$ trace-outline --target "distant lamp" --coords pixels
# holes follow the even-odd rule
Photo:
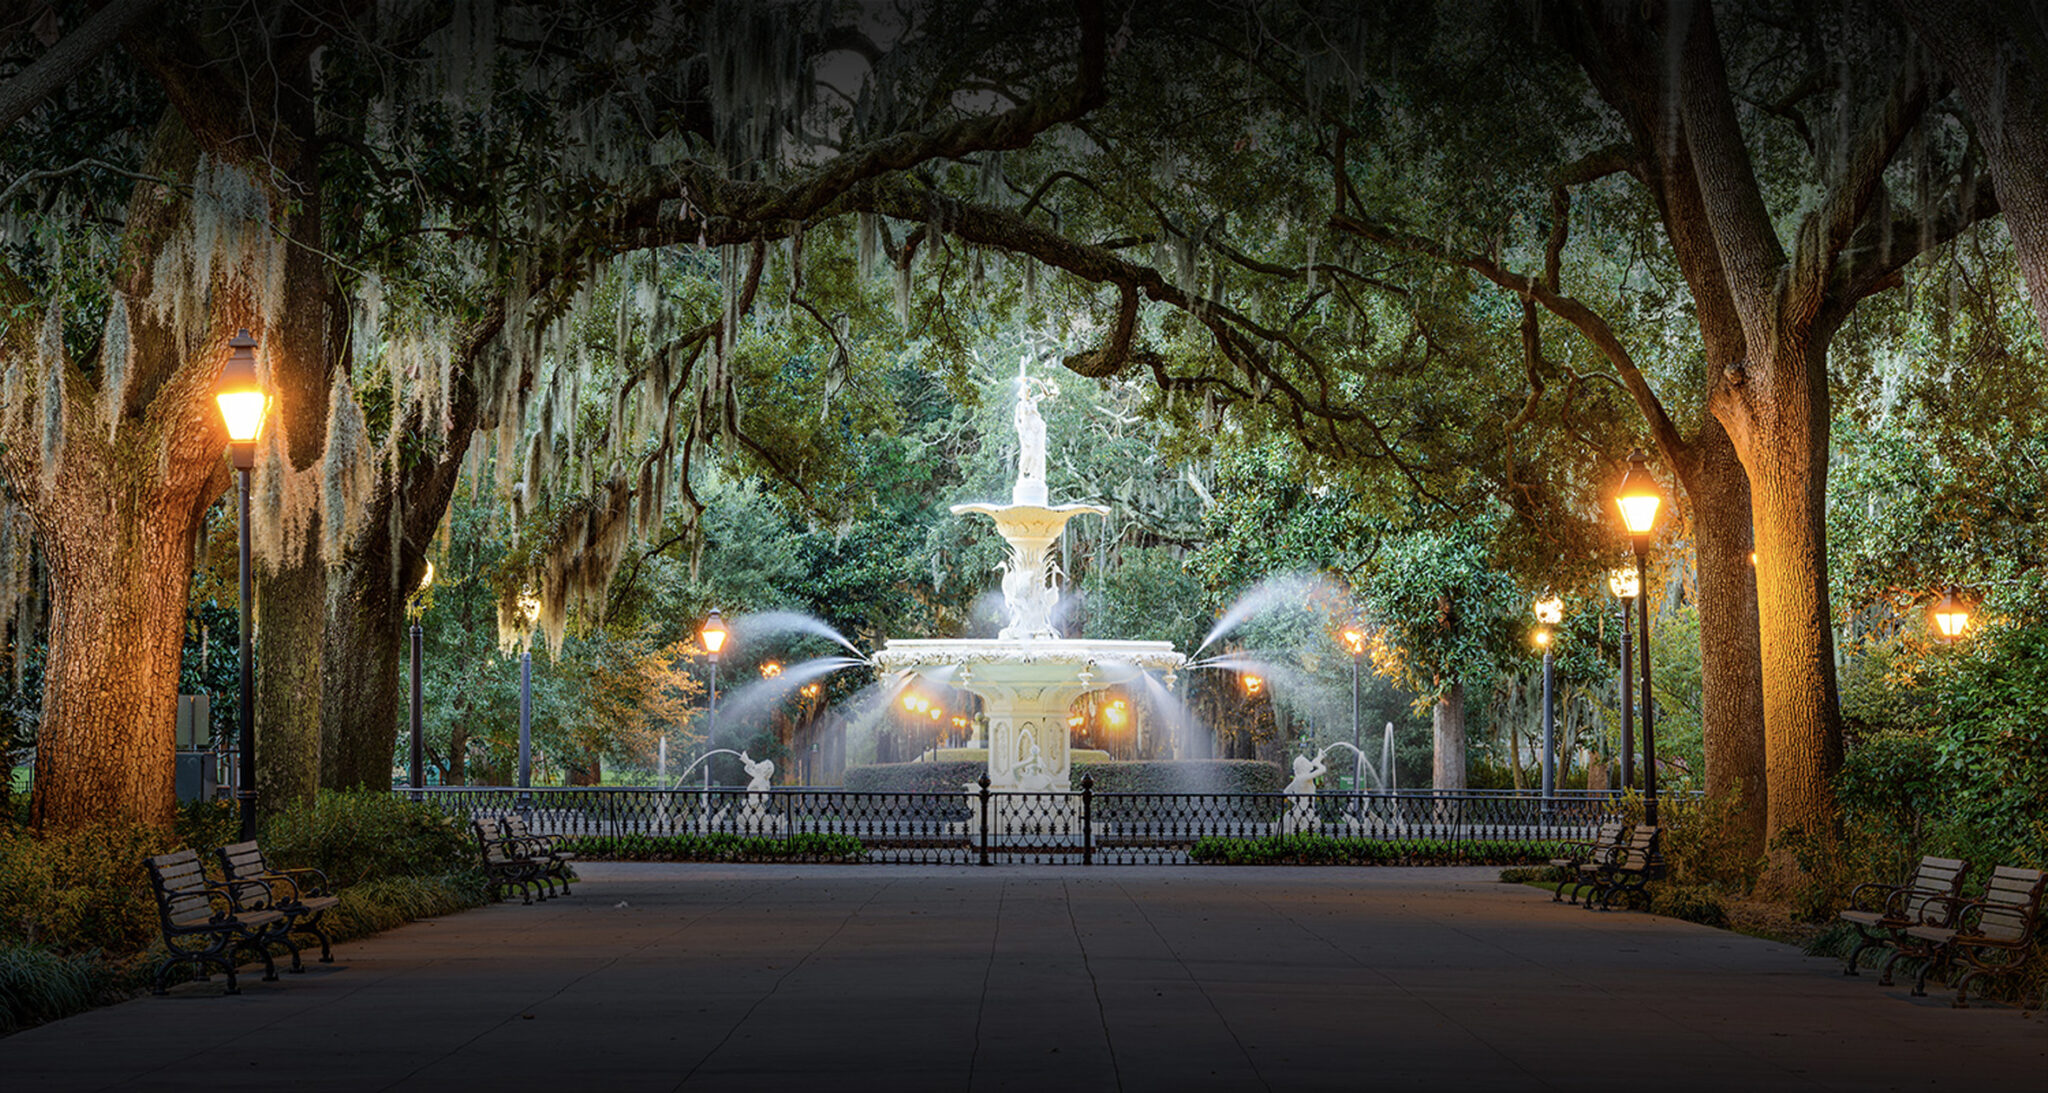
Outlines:
[[[1256,697],[1262,693],[1265,685],[1263,678],[1255,674],[1248,673],[1242,676],[1242,685],[1245,692],[1248,696]]]
[[[903,707],[906,711],[914,711],[916,708],[917,698],[915,695],[907,694],[901,700]]]
[[[216,401],[229,437],[236,468],[253,469],[255,445],[260,435],[269,400],[259,381],[253,351],[257,343],[245,328],[228,342],[232,351],[216,385]]]
[[[1648,471],[1648,453],[1638,448],[1630,457],[1630,466],[1619,485],[1615,499],[1625,526],[1632,535],[1640,538],[1648,536],[1655,526],[1662,499],[1662,491]]]
[[[1342,632],[1341,637],[1351,655],[1357,657],[1363,654],[1366,635],[1362,630],[1354,629],[1347,629]]]
[[[780,663],[773,661],[763,662],[760,668],[760,672],[763,677],[771,679],[778,677],[783,673],[783,667]]]
[[[1949,586],[1942,596],[1930,609],[1930,616],[1935,630],[1945,641],[1954,641],[1964,636],[1968,630],[1971,612],[1967,603],[1957,596],[1955,586]]]
[[[720,653],[729,633],[718,609],[713,608],[700,632],[700,636],[707,653],[714,658]]]
[[[1549,626],[1538,626],[1534,632],[1533,639],[1538,648],[1548,647],[1553,639],[1553,633]]]
[[[1538,597],[1533,604],[1534,613],[1538,621],[1548,626],[1561,623],[1564,605],[1562,599],[1553,592],[1547,590],[1543,595]]]
[[[528,631],[536,626],[542,609],[542,602],[529,588],[521,591],[516,603],[516,608],[520,617]]]
[[[1640,594],[1640,577],[1638,572],[1633,566],[1620,566],[1610,570],[1608,577],[1608,585],[1612,594],[1618,599],[1632,599]]]

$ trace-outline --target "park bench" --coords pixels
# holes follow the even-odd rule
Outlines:
[[[1938,966],[1965,965],[1967,969],[1955,985],[1954,1007],[1966,1008],[1969,983],[1981,977],[2006,973],[2023,965],[2033,953],[2035,929],[2040,920],[2044,890],[2048,890],[2048,872],[2000,865],[1994,869],[1981,897],[1971,900],[1954,899],[1955,911],[1949,926],[1914,925],[1905,929],[1906,936],[1923,947],[1928,957],[1918,974],[1913,994],[1924,995],[1928,974]]]
[[[536,888],[542,899],[547,899],[549,890],[543,879],[550,865],[549,860],[527,853],[524,844],[507,837],[497,819],[488,817],[475,817],[472,824],[478,839],[482,866],[490,885],[492,899],[502,899],[515,884],[522,893],[522,904],[531,905]]]
[[[1908,927],[1924,925],[1948,927],[1969,866],[1966,861],[1923,855],[1907,883],[1898,886],[1874,882],[1857,885],[1848,896],[1850,907],[1838,913],[1839,919],[1852,925],[1860,939],[1845,960],[1844,975],[1859,975],[1858,964],[1862,952],[1870,948],[1889,947],[1893,950],[1882,964],[1880,984],[1890,986],[1892,966],[1901,955],[1898,935]]]
[[[309,934],[319,942],[322,963],[332,963],[331,943],[322,923],[325,914],[341,902],[331,891],[326,875],[316,868],[273,868],[254,840],[222,846],[215,851],[225,885],[238,905],[251,910],[275,910],[285,915],[287,921],[278,934],[291,953],[291,972],[303,972],[299,944],[292,939],[292,934]]]
[[[1599,910],[1607,910],[1617,897],[1628,899],[1641,895],[1647,904],[1647,883],[1663,876],[1665,867],[1660,853],[1661,827],[1652,825],[1636,825],[1631,830],[1625,845],[1610,863],[1588,863],[1580,868],[1581,877],[1598,889]],[[1594,906],[1594,895],[1589,891],[1583,904],[1590,909]]]
[[[532,832],[526,818],[516,813],[509,813],[499,817],[501,828],[506,837],[521,847],[528,856],[545,859],[548,864],[540,879],[551,887],[559,880],[562,895],[571,894],[569,882],[572,877],[570,866],[577,856],[576,852],[566,849],[568,840],[560,835],[539,835]]]
[[[1585,877],[1580,867],[1593,863],[1611,863],[1625,847],[1628,827],[1623,821],[1614,821],[1600,825],[1592,839],[1580,840],[1565,840],[1560,844],[1568,849],[1568,855],[1550,859],[1548,865],[1561,872],[1565,878],[1554,891],[1553,902],[1557,902],[1564,897],[1567,888],[1571,889],[1570,902],[1576,903],[1585,885]]]
[[[207,966],[218,966],[227,976],[226,994],[238,994],[234,953],[247,948],[263,961],[265,969],[264,981],[276,981],[277,975],[268,947],[287,921],[283,911],[239,907],[228,887],[210,882],[197,851],[186,849],[148,858],[145,862],[161,917],[162,934],[170,955],[157,972],[154,994],[165,995],[171,970],[182,964],[192,964],[200,978],[205,978]]]

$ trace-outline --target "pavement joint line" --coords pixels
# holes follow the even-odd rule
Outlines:
[[[802,957],[785,970],[768,988],[757,997],[714,1045],[706,1051],[675,1086],[673,1090],[681,1090],[709,1060],[718,1054],[760,1006],[764,1002],[775,994],[786,980],[798,971],[842,933],[850,922],[897,883],[897,878],[888,878],[854,909],[841,917],[837,925]]]
[[[1124,1085],[1118,1061],[1114,1039],[1110,1032],[1107,1012],[1103,1003],[1099,981],[1091,963],[1086,943],[1082,938],[1075,915],[1073,894],[1069,886],[1069,879],[1062,875],[1061,880],[1063,900],[1074,942],[1081,958],[1082,966],[1088,977],[1093,997],[1097,1008],[1098,1020],[1109,1056],[1116,1089],[1121,1093]]]
[[[981,1035],[987,1007],[989,986],[993,979],[996,956],[1000,940],[1002,917],[1010,886],[1009,880],[1004,878],[998,890],[994,919],[990,933],[988,958],[984,968],[984,977],[977,1005],[972,1049],[970,1053],[966,1085],[971,1090],[981,1048]]]
[[[1187,965],[1177,949],[1164,935],[1140,902],[1133,897],[1120,879],[1112,882],[1130,903],[1160,943],[1172,957],[1176,966],[1201,995],[1219,1022],[1229,1034],[1261,1088],[1271,1093],[1272,1087],[1236,1030],[1218,1006],[1206,987]]]
[[[675,928],[623,954],[615,956],[571,979],[543,998],[515,1008],[514,1013],[384,1085],[381,1089],[393,1089],[414,1079],[423,1071],[455,1057],[483,1038],[508,1026],[515,1020],[521,1019],[519,1012],[561,996],[565,991],[593,975],[616,965],[626,956],[634,955],[683,933],[701,921],[750,900],[764,890],[773,887],[773,883],[756,885],[735,899],[706,910],[682,923]],[[524,926],[511,932],[518,934],[532,932],[540,923],[528,921]],[[599,909],[593,905],[578,908],[575,913],[588,913]],[[566,916],[559,910],[549,921]],[[422,966],[431,966],[439,960],[431,960]],[[530,921],[540,916],[524,916]]]

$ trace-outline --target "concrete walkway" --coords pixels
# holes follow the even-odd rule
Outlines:
[[[534,906],[502,905],[427,922],[341,947],[337,964],[221,998],[217,981],[112,1007],[0,1040],[0,1085],[9,1091],[92,1089],[886,1090],[1531,1089],[1729,1090],[2048,1089],[2048,1020],[2002,1007],[1952,1011],[1944,993],[1922,1001],[1776,944],[1637,913],[1585,913],[1480,869],[749,867],[591,864],[574,897]]]

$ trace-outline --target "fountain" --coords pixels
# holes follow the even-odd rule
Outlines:
[[[872,659],[879,673],[909,672],[978,694],[987,719],[988,778],[993,791],[1058,792],[1072,788],[1068,709],[1084,693],[1138,680],[1144,672],[1177,670],[1186,660],[1170,643],[1062,638],[1051,621],[1060,598],[1049,552],[1068,521],[1081,514],[1107,515],[1107,508],[1084,504],[1050,505],[1046,484],[1046,428],[1037,404],[1058,394],[1051,381],[1028,375],[1028,356],[1020,364],[1014,422],[1020,445],[1018,470],[1009,505],[960,504],[952,512],[988,515],[1011,548],[1001,583],[1008,623],[994,640],[956,639],[892,640]]]

